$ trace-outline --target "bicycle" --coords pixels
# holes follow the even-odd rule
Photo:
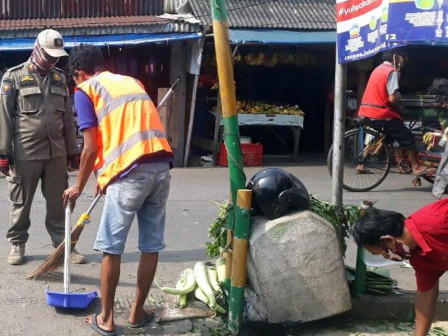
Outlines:
[[[404,156],[396,155],[396,150],[391,140],[387,135],[382,128],[377,128],[368,118],[358,119],[357,127],[346,132],[344,136],[344,165],[343,189],[355,192],[364,192],[372,190],[381,184],[386,178],[390,171],[393,164],[396,164],[400,173],[406,173],[410,174],[412,170],[409,160]],[[431,153],[420,148],[422,147],[417,145],[420,164],[436,168],[441,160],[441,153]],[[434,172],[422,174],[414,178],[413,183],[415,186],[421,185],[420,177],[431,183],[434,183]],[[333,146],[331,146],[327,159],[327,163],[330,174],[332,174]],[[363,165],[366,169],[366,173],[359,173],[358,166]],[[419,118],[417,118],[410,122],[410,128],[413,129]],[[420,137],[416,137],[417,143],[422,144]]]

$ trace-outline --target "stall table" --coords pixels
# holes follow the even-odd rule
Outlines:
[[[297,162],[298,160],[299,143],[301,131],[302,131],[304,122],[304,117],[300,115],[289,115],[267,114],[249,114],[239,113],[238,116],[239,126],[283,126],[288,127],[292,130],[294,138],[294,144],[293,151],[291,157],[292,161]],[[223,121],[221,118],[221,126],[223,126]]]

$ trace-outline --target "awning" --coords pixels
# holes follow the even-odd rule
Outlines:
[[[336,31],[324,31],[318,32],[314,31],[310,32],[299,31],[258,29],[254,30],[244,29],[230,29],[230,39],[232,43],[237,44],[259,43],[264,44],[331,44],[336,42]]]
[[[154,43],[167,43],[171,41],[198,39],[202,37],[202,33],[155,33],[153,34],[134,34],[112,35],[68,36],[64,36],[64,44],[66,48],[71,48],[82,43],[91,44],[95,45],[99,47],[108,46],[123,47],[140,45]],[[32,50],[36,38],[15,38],[11,39],[0,39],[0,51],[11,51]]]

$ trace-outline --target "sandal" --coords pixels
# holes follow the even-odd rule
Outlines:
[[[366,168],[362,169],[358,169],[358,167],[356,170],[357,174],[374,174],[374,172]]]
[[[413,175],[417,176],[418,178],[418,176],[434,174],[436,170],[435,169],[434,167],[426,167],[424,170],[416,174],[413,173]]]
[[[92,321],[93,322],[89,323],[90,327],[94,330],[99,334],[103,336],[116,336],[117,334],[116,330],[109,331],[104,329],[99,326],[97,319],[99,314],[101,313],[99,313],[92,316]]]
[[[151,322],[155,317],[155,315],[154,311],[150,310],[146,311],[145,312],[145,316],[143,320],[139,322],[134,323],[128,322],[130,328],[140,328]]]

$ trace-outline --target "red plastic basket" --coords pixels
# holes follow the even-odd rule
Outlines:
[[[261,166],[263,157],[263,144],[241,144],[242,153],[243,157],[243,166]],[[218,163],[221,166],[227,166],[228,164],[227,155],[227,151],[224,144],[221,142],[220,149],[220,153]]]

